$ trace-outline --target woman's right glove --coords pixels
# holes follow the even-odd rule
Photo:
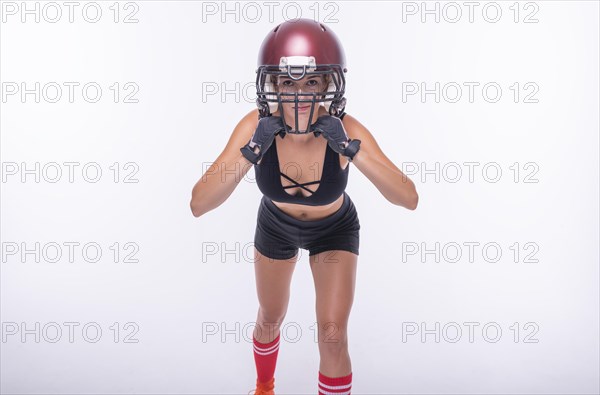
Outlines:
[[[281,133],[283,139],[286,133],[283,121],[280,116],[268,116],[260,119],[257,127],[249,142],[244,146],[240,150],[245,158],[256,166],[264,154],[270,147],[276,135]],[[255,153],[254,148],[258,146],[259,151]]]

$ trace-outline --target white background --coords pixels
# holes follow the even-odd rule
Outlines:
[[[391,204],[352,164],[347,191],[357,207],[361,224],[361,242],[355,299],[348,329],[354,393],[599,393],[598,290],[599,5],[594,1],[542,1],[518,4],[520,15],[515,24],[513,2],[497,2],[503,13],[495,24],[481,16],[486,2],[479,2],[469,23],[468,7],[458,2],[463,17],[453,24],[454,10],[437,2],[442,17],[402,14],[413,5],[397,2],[296,3],[283,14],[285,3],[275,3],[272,21],[266,4],[258,1],[261,17],[242,3],[221,21],[222,3],[138,1],[135,24],[121,21],[136,8],[120,3],[119,23],[113,22],[112,2],[98,2],[103,14],[97,24],[84,21],[81,1],[70,24],[67,7],[58,2],[64,16],[55,23],[7,14],[3,3],[0,74],[5,95],[9,85],[78,82],[73,103],[68,102],[66,87],[58,103],[4,95],[1,105],[1,159],[3,163],[1,206],[2,263],[1,267],[1,392],[6,393],[248,393],[256,379],[251,337],[257,310],[252,244],[260,195],[252,169],[224,205],[197,219],[188,209],[192,187],[224,147],[236,123],[254,107],[252,85],[246,97],[202,95],[208,83],[231,89],[254,81],[258,48],[269,30],[301,9],[303,18],[318,15],[341,39],[347,56],[347,112],[366,125],[389,158],[403,170],[414,164],[418,171],[411,175],[420,197],[416,212]],[[301,249],[276,370],[277,393],[316,393],[319,358],[315,335],[314,289],[306,251]],[[86,262],[79,246],[71,263],[65,246],[60,262],[36,261],[33,254],[6,255],[9,246],[33,248],[36,243],[99,243],[103,255],[97,263]],[[56,182],[10,174],[11,163],[33,169],[37,161],[42,169],[47,163],[79,162],[73,184],[66,173]],[[417,95],[401,100],[405,82],[463,85],[463,97],[456,103]],[[135,82],[139,103],[114,103],[110,85]],[[113,243],[136,243],[138,263],[113,262]],[[90,81],[100,84],[104,96],[96,103],[85,102],[79,88]],[[481,87],[491,81],[502,87],[502,99],[492,104],[482,96]],[[103,170],[100,182],[86,182],[80,172],[86,163],[97,163]],[[104,331],[97,343],[82,338],[81,327],[94,322]],[[524,103],[524,83],[536,83],[538,103]],[[481,169],[489,163],[503,171],[497,183],[485,178]],[[137,163],[136,183],[123,183],[127,162]],[[126,322],[135,324],[137,343],[125,342]],[[481,253],[485,243],[499,246],[502,256],[494,263],[495,249]],[[471,103],[464,82],[479,82]],[[56,343],[49,323],[56,323],[64,332]],[[117,161],[122,168],[117,184],[109,167]],[[65,322],[79,322],[71,343]],[[417,245],[420,254],[403,257],[403,248]],[[465,162],[477,162],[472,183]],[[438,242],[440,255],[420,255],[423,249],[434,250]],[[518,104],[509,87],[520,83]],[[471,260],[466,243],[479,243]],[[461,247],[462,258],[452,263],[456,245]],[[416,323],[418,334],[406,334],[409,324]],[[536,24],[522,21],[535,11]],[[457,342],[452,322],[463,331]],[[470,343],[468,322],[476,324]],[[210,323],[217,325],[217,334],[208,334]],[[12,322],[24,326],[11,335]],[[113,340],[115,322],[121,338]],[[503,330],[496,342],[494,326]],[[521,169],[514,181],[514,163]],[[22,341],[21,329],[31,330]],[[457,166],[463,174],[454,181]],[[216,16],[204,11],[217,7]]]

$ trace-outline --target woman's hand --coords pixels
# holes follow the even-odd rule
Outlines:
[[[268,116],[260,119],[257,127],[249,142],[244,146],[240,150],[245,158],[255,165],[258,163],[264,154],[270,147],[276,135],[282,133],[282,138],[285,137],[285,128],[282,120],[280,116]],[[255,147],[258,147],[259,151],[255,152]]]
[[[330,115],[326,115],[318,118],[316,122],[311,126],[316,138],[321,134],[328,140],[328,145],[336,152],[347,157],[351,161],[356,154],[360,149],[361,140],[357,139],[349,139],[349,138],[343,126],[341,119]]]

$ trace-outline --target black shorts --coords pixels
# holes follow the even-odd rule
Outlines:
[[[263,195],[258,211],[254,243],[255,248],[264,256],[274,259],[289,259],[295,256],[300,248],[309,250],[309,256],[330,250],[344,250],[359,255],[359,236],[360,224],[356,209],[349,195],[345,192],[342,206],[334,213],[322,219],[305,221],[297,219],[284,212],[269,199]]]

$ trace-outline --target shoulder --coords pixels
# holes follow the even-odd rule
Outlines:
[[[259,120],[259,113],[258,109],[255,108],[247,113],[240,121],[240,126],[246,129],[251,129],[253,133],[256,128],[258,124]]]
[[[374,138],[370,131],[361,123],[354,117],[346,113],[345,113],[342,119],[342,123],[347,134],[349,138],[353,139],[357,139],[361,140],[362,145],[365,141],[370,142],[375,142]]]
[[[258,118],[259,114],[258,109],[253,109],[253,110],[244,115],[237,123],[232,132],[225,148],[223,154],[228,155],[232,155],[234,156],[239,154],[239,149],[245,145],[251,138],[258,124]]]
[[[350,139],[357,139],[361,141],[361,150],[368,152],[368,156],[385,164],[391,168],[400,171],[390,159],[386,155],[382,150],[372,133],[360,122],[353,116],[347,114],[342,118],[342,123],[347,134]]]
[[[244,144],[251,138],[258,124],[259,120],[259,114],[258,109],[253,109],[242,117],[235,127],[232,133],[231,138],[237,140],[242,139]]]

